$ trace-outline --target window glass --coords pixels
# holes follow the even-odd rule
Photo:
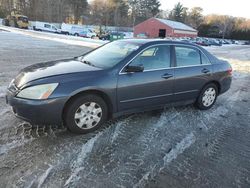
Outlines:
[[[130,65],[132,66],[136,66],[141,65],[144,67],[144,70],[161,69],[170,67],[170,46],[164,46],[163,45],[154,47],[148,49],[143,52],[132,61]]]
[[[47,28],[51,28],[51,25],[47,24],[45,24],[44,27]]]
[[[201,52],[202,64],[210,64],[210,62],[207,56],[202,53]]]
[[[186,66],[199,65],[201,64],[200,58],[200,54],[198,50],[192,48],[184,47],[175,47],[176,55],[176,62],[178,67],[182,66]]]
[[[80,61],[84,62],[88,62],[97,67],[104,68],[109,68],[114,66],[120,62],[122,60],[140,47],[140,44],[131,42],[123,41],[121,40],[120,42],[119,40],[107,44],[97,49],[90,53],[79,58]]]

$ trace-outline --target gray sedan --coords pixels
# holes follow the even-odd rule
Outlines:
[[[41,125],[64,124],[71,131],[77,133],[87,133],[95,130],[101,126],[107,119],[126,114],[162,108],[167,106],[193,104],[198,108],[202,110],[210,109],[216,101],[217,96],[225,92],[230,88],[232,77],[232,69],[229,63],[218,59],[201,47],[194,44],[180,42],[161,40],[144,40],[131,39],[112,42],[76,58],[62,60],[37,64],[23,69],[9,85],[6,97],[7,103],[11,105],[16,116],[21,118],[33,124]]]

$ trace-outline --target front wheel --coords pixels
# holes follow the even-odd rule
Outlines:
[[[70,131],[74,133],[81,134],[92,132],[97,129],[107,120],[108,114],[108,109],[106,104],[104,100],[100,97],[96,95],[84,95],[75,99],[69,103],[66,107],[63,119],[66,126]]]
[[[196,105],[199,109],[203,110],[207,110],[211,108],[213,106],[216,101],[218,94],[218,89],[216,85],[212,83],[207,85],[202,89],[202,90],[197,100]]]
[[[7,26],[9,26],[9,21],[7,19],[3,19],[2,21],[2,25]]]

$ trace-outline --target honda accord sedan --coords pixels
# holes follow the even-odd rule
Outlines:
[[[218,59],[203,48],[193,44],[181,42],[161,40],[133,39],[112,42],[87,53],[79,57],[37,64],[28,67],[20,71],[16,78],[11,81],[6,96],[7,103],[12,106],[13,111],[15,115],[33,124],[40,125],[52,125],[63,124],[71,131],[75,133],[87,133],[95,130],[101,126],[107,119],[116,117],[121,115],[163,108],[167,106],[193,104],[198,108],[202,110],[210,109],[214,104],[218,96],[226,91],[230,88],[232,77],[232,69],[229,63]]]

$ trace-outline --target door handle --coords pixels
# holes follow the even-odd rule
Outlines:
[[[205,68],[201,71],[201,72],[205,74],[209,73],[211,71]]]
[[[172,77],[174,76],[171,74],[165,73],[167,74],[162,75],[162,78],[167,79],[171,78]]]

